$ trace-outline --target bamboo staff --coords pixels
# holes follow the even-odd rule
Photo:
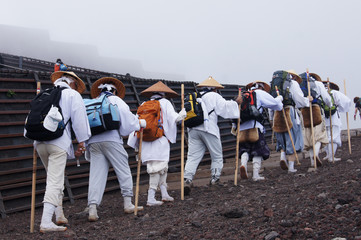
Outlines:
[[[235,164],[235,168],[234,185],[238,186],[237,185],[238,175],[238,170],[239,152],[239,145],[240,123],[240,116],[237,121],[237,132],[236,149]],[[240,103],[238,108],[239,110],[239,114],[241,114],[241,104]],[[238,96],[239,98],[241,95],[241,89],[239,89]]]
[[[349,123],[349,119],[348,112],[346,112],[347,129],[348,137],[348,139],[349,153],[350,155],[352,151],[351,150],[351,143],[350,132]],[[346,81],[344,78],[344,89],[345,95],[347,95],[346,92]]]
[[[143,134],[143,128],[141,128],[140,131],[140,138],[139,142],[138,157],[137,171],[136,186],[135,204],[134,213],[134,215],[137,215],[138,209],[139,190],[140,173],[141,163],[142,162],[141,157],[142,148]]]
[[[332,125],[332,121],[331,108],[329,110],[330,126],[331,143],[331,151],[333,164],[335,162],[334,159],[334,154],[333,139]],[[330,95],[331,93],[329,78],[327,78],[327,81],[328,91]]]
[[[289,125],[287,120],[286,115],[284,108],[282,108],[283,116],[284,117],[287,129],[292,145],[294,152],[295,158],[296,156],[297,165],[301,165],[300,164],[297,153],[295,147],[293,139],[291,133]],[[276,91],[278,96],[279,96],[279,92],[277,86],[275,86]]]
[[[314,166],[315,169],[317,169],[316,157],[315,144],[314,132],[313,123],[312,105],[312,102],[308,103],[310,104],[309,108],[310,110],[310,114],[311,130],[312,138],[313,150]],[[309,78],[309,71],[307,68],[307,81],[308,93],[308,97],[311,97],[311,92]]]
[[[184,136],[184,120],[182,120],[181,127],[181,200],[184,200]],[[181,84],[181,109],[185,108],[184,107],[184,84]]]
[[[31,205],[31,212],[30,229],[30,233],[32,233],[34,232],[34,228],[35,210],[35,205],[36,187],[36,180],[37,162],[37,157],[36,150],[34,147],[33,152],[33,161],[32,182],[32,186]],[[37,87],[36,94],[38,95],[40,93],[41,83],[39,82],[37,82]]]

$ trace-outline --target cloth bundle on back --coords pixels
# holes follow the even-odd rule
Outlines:
[[[88,141],[86,156],[90,162],[89,188],[88,195],[88,200],[89,212],[88,221],[98,221],[97,208],[101,203],[107,181],[109,166],[112,166],[117,176],[124,202],[124,213],[130,213],[134,212],[135,208],[131,201],[133,194],[133,182],[128,160],[128,155],[124,148],[122,136],[126,136],[130,133],[146,126],[145,120],[139,121],[137,117],[130,111],[129,107],[122,99],[125,95],[125,87],[121,81],[112,77],[103,77],[94,82],[91,89],[91,96],[97,103],[97,99],[101,101],[106,98],[113,107],[118,109],[111,114],[119,114],[113,119],[119,119],[119,123],[115,129],[113,128],[104,129],[91,137]],[[89,122],[93,121],[93,117],[88,117]],[[138,207],[138,211],[143,209],[143,207]]]
[[[216,92],[216,89],[221,89],[225,88],[213,78],[211,76],[196,86],[200,89],[201,98],[198,101],[202,106],[204,120],[203,124],[188,129],[188,152],[184,175],[184,179],[185,183],[184,188],[184,192],[187,196],[190,193],[192,185],[192,181],[198,166],[203,157],[207,147],[211,156],[211,174],[210,185],[219,184],[221,172],[223,167],[223,158],[222,147],[219,129],[217,124],[218,116],[231,119],[237,119],[239,116],[238,105],[236,101],[230,100],[225,100],[221,95]],[[240,103],[241,99],[236,100]],[[207,95],[203,93],[208,92]]]
[[[302,117],[298,109],[296,108],[309,107],[309,102],[308,98],[305,98],[299,84],[302,82],[302,78],[296,74],[294,70],[290,70],[286,71],[278,71],[274,72],[271,83],[271,92],[272,96],[277,96],[276,87],[279,89],[279,94],[283,96],[283,105],[285,116],[283,116],[283,111],[275,111],[273,119],[273,128],[277,141],[277,151],[281,151],[280,164],[281,168],[290,172],[294,172],[298,171],[294,167],[294,162],[297,158],[296,154],[303,150],[303,141],[301,121]],[[288,155],[288,160],[286,156],[286,155]]]
[[[85,84],[75,73],[71,72],[58,71],[51,74],[51,80],[56,88],[52,91],[58,91],[56,95],[60,94],[60,99],[53,102],[55,106],[51,108],[49,103],[49,112],[44,120],[44,127],[51,132],[57,132],[59,128],[59,122],[63,121],[67,123],[71,120],[71,124],[65,124],[62,134],[55,138],[43,140],[40,138],[34,142],[34,146],[47,172],[47,176],[46,189],[43,202],[44,206],[40,227],[40,232],[61,231],[66,231],[66,227],[57,225],[67,224],[68,222],[64,215],[62,206],[64,183],[64,174],[67,158],[74,158],[74,152],[71,136],[71,126],[78,142],[78,148],[75,153],[76,157],[80,156],[84,147],[84,143],[91,135],[84,104],[80,93],[84,92],[85,88]],[[55,212],[57,226],[52,222],[52,218]],[[52,96],[50,92],[50,98],[43,98],[41,95],[39,98],[53,101]],[[24,136],[27,136],[27,130],[25,127]],[[28,122],[33,121],[28,118]]]
[[[263,117],[262,113],[264,107],[277,111],[281,111],[283,106],[282,102],[283,98],[280,96],[274,98],[269,93],[270,87],[267,83],[260,81],[250,82],[246,87],[247,90],[244,94],[243,101],[241,105],[241,115],[240,134],[239,132],[240,140],[239,150],[241,157],[241,162],[240,173],[241,179],[248,179],[247,166],[248,161],[253,161],[253,174],[252,179],[256,181],[265,179],[258,174],[261,167],[261,161],[269,158],[270,152],[264,137],[265,131],[263,124]],[[232,125],[232,133],[237,136],[237,132],[235,130],[235,122]],[[250,112],[258,111],[258,113],[250,113]],[[253,107],[253,110],[248,110]]]
[[[166,178],[167,180],[168,165],[170,154],[170,143],[176,143],[177,127],[177,123],[185,118],[186,114],[185,110],[183,108],[178,114],[174,109],[173,104],[166,98],[174,98],[178,96],[178,94],[160,81],[141,92],[141,95],[150,98],[150,100],[145,102],[138,108],[139,118],[152,119],[149,125],[147,119],[147,126],[143,131],[143,139],[148,139],[143,141],[141,152],[141,159],[143,163],[147,165],[147,172],[149,175],[149,186],[147,202],[147,206],[153,206],[160,205],[164,202],[170,201],[174,201],[173,197],[168,195]],[[138,148],[139,140],[135,131],[129,135],[128,141],[128,145],[136,149]],[[157,201],[155,195],[158,188],[160,188],[162,201]],[[157,106],[160,105],[160,109],[153,106]]]

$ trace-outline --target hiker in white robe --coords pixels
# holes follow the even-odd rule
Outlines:
[[[349,112],[352,106],[352,100],[348,97],[339,91],[338,92],[339,88],[336,84],[332,83],[330,85],[331,91],[329,92],[333,95],[334,103],[337,107],[336,112],[331,116],[332,126],[333,148],[333,155],[335,156],[338,147],[341,147],[342,144],[341,139],[341,131],[342,125],[340,113]],[[330,118],[325,118],[325,121],[328,135],[329,143],[325,149],[327,156],[323,159],[328,161],[333,162],[332,155],[331,135],[330,128]],[[334,157],[334,161],[339,161],[342,159]],[[327,81],[324,81],[325,86],[327,90]]]
[[[255,181],[264,180],[265,178],[259,174],[260,169],[262,161],[267,160],[270,155],[270,151],[267,145],[264,135],[266,131],[265,127],[263,125],[263,121],[258,121],[255,119],[251,119],[245,121],[240,124],[239,132],[240,132],[255,128],[257,129],[258,133],[258,140],[254,142],[247,141],[240,143],[239,147],[239,151],[241,158],[240,175],[241,179],[248,179],[247,169],[247,165],[248,161],[252,161],[253,167],[253,174],[252,179]],[[261,115],[263,114],[264,108],[272,109],[277,111],[281,111],[283,106],[282,102],[283,98],[281,95],[274,98],[273,96],[269,94],[270,90],[270,86],[266,83],[261,81],[256,81],[248,84],[245,88],[249,91],[254,91],[256,98],[256,103],[255,105]],[[232,134],[237,136],[237,126],[235,122],[232,125]],[[241,114],[242,117],[242,111]]]
[[[230,119],[239,118],[238,104],[241,100],[237,99],[237,101],[229,100],[224,99],[221,95],[216,92],[216,89],[222,89],[224,87],[211,77],[196,86],[200,88],[202,97],[196,100],[201,103],[204,115],[204,123],[198,126],[192,128],[188,128],[188,150],[187,159],[185,167],[184,177],[185,185],[184,189],[187,196],[190,193],[192,185],[192,181],[198,167],[207,148],[210,153],[211,157],[211,178],[210,183],[211,185],[218,184],[223,166],[223,156],[220,132],[219,128],[217,124],[219,116]]]
[[[313,125],[314,123],[313,132],[314,140],[315,146],[314,146],[316,158],[316,162],[318,167],[322,166],[322,161],[318,158],[320,148],[326,147],[324,146],[328,144],[328,139],[325,122],[325,117],[319,103],[325,104],[330,107],[332,105],[331,98],[324,87],[321,78],[317,74],[313,73],[309,73],[309,77],[310,85],[311,92],[315,98],[312,103],[313,109],[312,113],[313,117]],[[306,126],[310,121],[309,106],[308,108],[302,108],[304,124],[305,126],[303,130],[304,148],[307,151],[309,151],[311,166],[314,166],[314,156],[312,134],[312,130],[310,124]],[[306,83],[306,92],[304,92],[304,96],[308,96],[307,79],[307,73],[303,73],[299,75],[303,78],[303,83]],[[315,125],[316,122],[322,121],[319,124]]]
[[[64,231],[68,228],[60,225],[69,223],[67,219],[64,215],[62,203],[63,201],[64,179],[64,175],[67,159],[73,159],[82,155],[85,143],[91,136],[89,125],[83,100],[80,94],[84,92],[86,88],[84,83],[74,72],[57,71],[50,76],[54,86],[67,88],[61,91],[61,97],[59,103],[65,123],[68,123],[71,119],[71,124],[66,124],[63,135],[53,140],[47,141],[34,141],[34,146],[46,170],[47,177],[46,182],[46,188],[43,203],[43,212],[40,227],[40,232]],[[77,150],[74,152],[71,133],[72,128],[78,142]],[[51,221],[55,212],[56,225]]]
[[[170,196],[167,191],[167,179],[168,165],[170,157],[170,144],[176,143],[177,129],[177,124],[186,117],[186,113],[184,109],[177,113],[169,100],[163,97],[174,97],[179,95],[176,93],[161,82],[159,82],[140,93],[144,96],[151,93],[150,100],[157,100],[160,102],[162,121],[163,121],[162,125],[164,132],[163,136],[151,142],[147,141],[142,141],[141,158],[142,163],[147,165],[147,172],[149,175],[149,188],[148,193],[147,206],[154,206],[163,204],[163,202],[167,202],[174,201],[174,198]],[[133,148],[137,149],[139,144],[136,132],[134,132],[129,135],[128,141],[128,145]],[[159,187],[161,191],[162,201],[156,201],[155,194]]]
[[[129,107],[122,99],[125,94],[125,87],[121,81],[112,77],[102,77],[92,84],[91,94],[92,98],[96,98],[106,94],[110,103],[118,107],[119,113],[120,125],[118,129],[108,130],[92,136],[87,143],[87,147],[86,156],[90,162],[89,184],[88,191],[88,199],[89,213],[88,220],[94,222],[98,220],[97,207],[101,204],[107,181],[109,167],[112,166],[117,177],[121,191],[125,213],[134,213],[135,207],[131,200],[133,193],[133,181],[128,160],[128,155],[123,145],[123,140],[122,136],[128,136],[132,131],[139,130],[141,126],[146,126],[145,120],[140,120],[130,111]],[[138,211],[143,210],[143,206],[138,206]]]
[[[292,173],[298,171],[294,167],[294,161],[296,160],[296,156],[297,152],[302,152],[304,145],[302,131],[303,126],[302,121],[302,116],[298,108],[308,107],[311,100],[313,100],[311,96],[309,100],[308,98],[304,96],[299,84],[302,80],[300,76],[293,71],[295,70],[288,70],[288,75],[287,77],[291,79],[289,90],[290,95],[292,100],[295,104],[289,104],[285,102],[285,96],[283,96],[284,100],[283,101],[285,111],[288,107],[290,109],[289,114],[293,125],[290,130],[294,144],[296,152],[294,151],[291,140],[289,134],[287,130],[280,132],[275,131],[275,135],[277,140],[277,151],[281,151],[280,160],[280,165],[283,170],[287,170]],[[279,123],[279,119],[273,119],[273,128],[275,129]],[[282,116],[282,112],[277,112],[278,116]],[[272,110],[270,116],[273,116],[273,112]],[[274,118],[277,118],[276,113]]]

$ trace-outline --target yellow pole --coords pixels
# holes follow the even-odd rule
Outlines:
[[[31,212],[30,229],[30,233],[33,233],[34,231],[35,212],[35,208],[36,186],[36,180],[37,162],[37,157],[36,150],[34,147],[33,152],[33,160],[32,179],[32,186],[31,205]],[[40,93],[41,83],[39,82],[37,82],[37,89],[36,94],[38,94]]]
[[[346,113],[347,128],[348,138],[349,153],[350,155],[352,151],[351,150],[351,140],[350,135],[349,120],[349,116],[347,111]],[[346,81],[344,78],[344,89],[345,95],[347,95],[346,92]]]
[[[181,127],[181,200],[184,200],[184,136],[184,120],[182,120]],[[184,107],[184,84],[181,84],[181,109],[185,108]]]
[[[134,215],[137,215],[138,209],[139,191],[140,174],[141,164],[142,160],[141,159],[142,146],[143,136],[143,128],[141,128],[140,131],[139,149],[138,156],[137,173],[136,183],[136,187],[135,204]]]
[[[237,136],[236,143],[236,149],[235,164],[235,168],[234,185],[238,186],[237,185],[238,176],[238,172],[239,150],[239,145],[240,123],[240,115],[237,122],[237,133],[236,138]],[[239,104],[239,114],[241,114],[241,104]],[[239,89],[238,96],[239,98],[241,95],[241,89]]]
[[[286,125],[288,132],[292,145],[294,152],[295,158],[296,156],[297,165],[300,165],[299,158],[298,160],[298,155],[296,151],[293,139],[291,134],[289,125],[287,120],[286,115],[284,108],[282,108],[283,115]],[[277,86],[275,86],[276,91],[278,96],[279,96],[279,92]]]

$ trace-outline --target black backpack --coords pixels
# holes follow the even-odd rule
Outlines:
[[[279,94],[283,96],[283,105],[290,105],[295,106],[295,104],[293,100],[289,91],[290,85],[292,80],[288,78],[288,71],[284,71],[280,70],[282,71],[277,71],[273,73],[273,75],[271,83],[271,89],[270,93],[273,97],[277,97],[277,93],[275,87],[277,86],[279,93]]]
[[[64,117],[59,123],[57,130],[54,132],[47,130],[43,125],[44,120],[52,105],[58,108],[60,113],[62,113],[59,103],[60,98],[62,90],[66,88],[62,87],[56,86],[55,87],[46,89],[40,93],[31,101],[30,106],[30,111],[27,117],[25,124],[26,133],[25,137],[33,140],[42,141],[48,141],[61,137],[67,124],[64,124]]]
[[[198,126],[204,123],[204,117],[203,110],[200,103],[197,102],[197,98],[200,98],[210,91],[200,94],[196,92],[189,93],[186,95],[185,100],[184,107],[187,113],[187,115],[185,119],[184,120],[184,124],[185,126],[190,128]],[[215,110],[213,110],[208,113],[208,115],[212,113]]]
[[[241,117],[240,122],[243,123],[250,120],[255,120],[263,124],[264,118],[257,107],[257,103],[256,94],[252,89],[251,91],[247,91],[243,93],[242,94],[242,98],[243,100],[241,106],[241,111],[240,115]]]

